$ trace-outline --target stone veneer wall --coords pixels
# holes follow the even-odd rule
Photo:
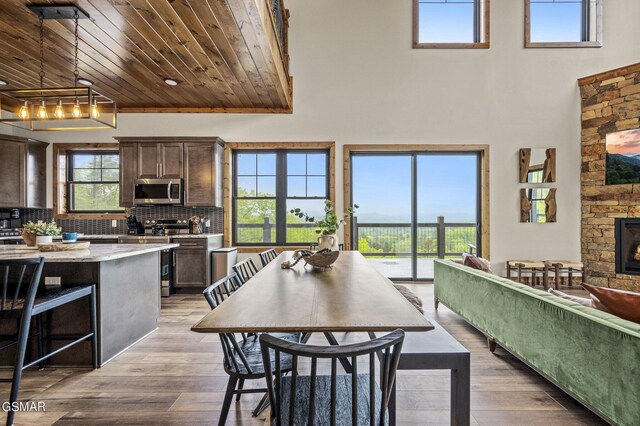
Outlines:
[[[582,260],[585,264],[586,274],[585,281],[595,285],[640,291],[640,277],[615,273],[615,218],[640,218],[640,184],[616,185],[605,186],[605,142],[607,133],[640,128],[640,64],[635,64],[630,66],[584,78],[579,80],[582,102],[582,149],[581,188],[582,218]]]

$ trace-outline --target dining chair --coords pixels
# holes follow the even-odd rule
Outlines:
[[[276,248],[272,248],[267,250],[260,253],[259,254],[262,264],[263,268],[265,266],[273,260],[278,256],[278,254],[275,249]]]
[[[90,285],[64,288],[44,289],[39,285],[45,261],[43,257],[31,259],[0,260],[0,271],[2,275],[2,303],[0,307],[0,318],[3,322],[17,320],[17,333],[0,336],[0,341],[5,342],[0,348],[2,350],[16,346],[16,351],[9,402],[9,408],[17,401],[22,374],[25,369],[37,365],[44,369],[44,360],[90,338],[93,370],[97,368],[97,343],[96,296],[95,285]],[[43,314],[51,310],[84,297],[89,297],[90,319],[90,332],[84,335],[44,335]],[[37,337],[37,359],[26,363],[27,345],[32,337]],[[45,340],[72,341],[46,355],[44,347]],[[15,411],[8,409],[6,425],[13,424]],[[35,317],[35,333],[31,334],[31,322]],[[29,283],[25,290],[24,285],[28,279]]]
[[[263,362],[271,406],[271,425],[316,425],[323,424],[382,425],[388,423],[387,408],[391,397],[404,336],[403,330],[397,330],[385,336],[361,343],[339,346],[314,346],[285,341],[267,334],[260,335]],[[351,374],[337,375],[337,361],[342,358],[351,358]],[[331,364],[331,375],[318,375],[318,359],[329,359]],[[300,358],[310,358],[310,376],[299,374]],[[358,374],[358,358],[368,358],[368,371],[364,374]],[[381,353],[380,362],[380,385],[375,382],[375,362],[377,353]],[[285,365],[291,371],[289,377],[283,374]]]
[[[258,269],[254,262],[250,257],[246,259],[239,262],[232,266],[233,271],[236,273],[241,280],[243,285],[251,278],[258,272]]]
[[[244,389],[245,380],[265,379],[265,371],[262,360],[258,334],[243,335],[242,339],[238,340],[233,333],[218,333],[223,351],[223,367],[229,378],[218,423],[220,426],[225,424],[234,395],[236,396],[236,401],[240,400],[241,395],[245,393],[266,393],[253,412],[256,416],[268,406],[267,388]],[[207,287],[203,292],[204,296],[213,311],[228,298],[232,296],[231,284],[237,277],[236,273],[232,273]],[[279,333],[274,335],[286,341],[300,341],[300,333]],[[281,364],[281,371],[290,371],[290,358],[285,357]]]

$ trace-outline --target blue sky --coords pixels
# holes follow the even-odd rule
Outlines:
[[[436,223],[437,216],[444,215],[447,222],[474,222],[476,214],[476,186],[477,166],[476,157],[471,155],[426,155],[418,157],[417,179],[418,183],[418,222]],[[353,161],[353,183],[352,190],[354,203],[360,206],[357,213],[358,219],[362,222],[372,222],[409,223],[411,219],[411,156],[354,156]]]
[[[420,42],[441,43],[450,43],[457,42],[468,43],[473,42],[473,0],[455,0],[451,3],[445,3],[445,0],[426,0],[419,5],[419,20],[420,24],[419,37]],[[568,42],[581,40],[581,28],[580,23],[581,9],[580,0],[535,0],[531,0],[531,42]]]

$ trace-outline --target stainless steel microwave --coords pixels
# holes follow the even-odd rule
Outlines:
[[[183,188],[181,179],[137,179],[135,183],[134,194],[134,205],[153,205],[157,204],[174,205],[181,205],[183,202]]]

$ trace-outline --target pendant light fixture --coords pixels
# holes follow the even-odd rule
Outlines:
[[[27,7],[39,17],[39,26],[40,57],[39,88],[13,88],[0,90],[0,122],[30,130],[84,130],[116,128],[117,106],[115,101],[93,90],[91,86],[78,86],[81,82],[90,80],[79,78],[79,19],[86,19],[90,16],[76,5],[28,5]],[[49,19],[64,20],[74,20],[74,38],[73,87],[45,87],[44,32],[44,21]]]

